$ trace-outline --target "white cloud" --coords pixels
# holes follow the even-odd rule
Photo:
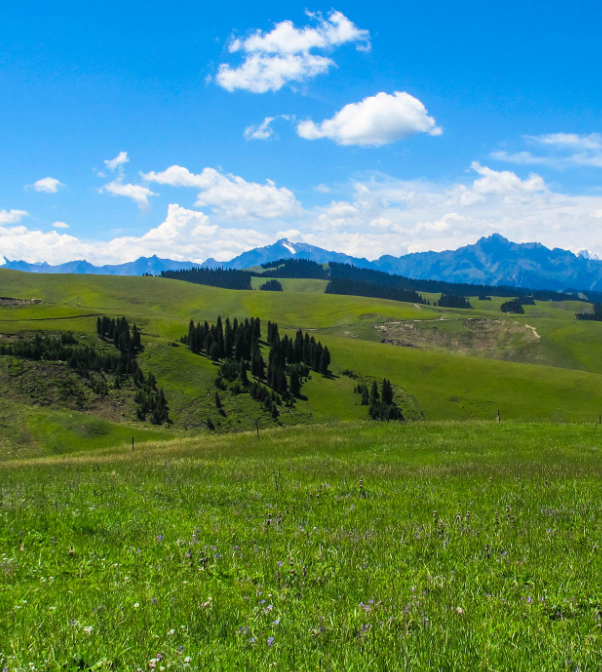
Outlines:
[[[262,123],[258,125],[251,125],[245,129],[244,134],[245,139],[250,140],[266,140],[270,138],[274,135],[274,130],[270,125],[272,121],[274,121],[275,117],[266,117]]]
[[[141,209],[149,207],[149,197],[158,195],[150,190],[149,188],[139,185],[127,184],[123,184],[121,178],[106,184],[98,190],[102,193],[106,192],[116,196],[124,196],[130,198],[136,202]]]
[[[118,169],[121,170],[123,165],[130,161],[129,160],[127,152],[121,151],[115,158],[111,160],[105,160],[104,162],[108,169],[113,172]]]
[[[69,225],[64,222],[58,221],[57,221],[53,223],[52,226],[57,229],[68,229],[69,227]]]
[[[250,248],[266,245],[285,235],[293,242],[302,241],[325,248],[371,259],[387,254],[398,256],[409,252],[450,249],[475,242],[479,237],[497,232],[517,242],[539,241],[550,247],[556,246],[577,251],[587,248],[602,257],[602,196],[575,196],[556,191],[537,174],[520,175],[508,170],[498,171],[474,162],[471,175],[453,183],[435,183],[424,180],[401,180],[379,173],[368,174],[350,183],[348,196],[331,202],[328,206],[303,211],[287,190],[282,194],[276,186],[254,184],[207,168],[198,176],[179,166],[146,176],[160,183],[192,187],[214,206],[219,218],[175,205],[170,206],[165,221],[142,236],[121,236],[108,241],[86,242],[64,232],[33,231],[17,223],[26,214],[22,211],[0,212],[0,254],[12,259],[56,263],[85,257],[94,263],[117,263],[152,254],[182,260],[201,261],[209,257],[226,260]],[[220,217],[225,213],[247,215],[253,211],[264,214],[260,231],[249,225],[221,224]],[[265,213],[280,212],[279,216],[265,217]],[[337,184],[337,194],[345,189],[345,185]],[[266,186],[269,204],[264,203]]]
[[[28,215],[27,211],[11,209],[10,211],[4,210],[0,210],[0,225],[18,223],[24,217]]]
[[[240,89],[256,93],[264,93],[270,91],[277,91],[289,82],[301,82],[327,72],[330,66],[335,64],[332,60],[326,57],[308,54],[277,56],[269,56],[255,54],[246,58],[242,66],[233,70],[226,64],[220,64],[216,80],[220,86],[230,92]]]
[[[310,120],[301,122],[297,128],[299,136],[309,140],[328,138],[341,145],[380,146],[391,143],[417,133],[425,132],[435,136],[443,133],[433,118],[428,116],[425,106],[417,99],[405,92],[396,92],[392,95],[381,92],[374,96],[368,97],[357,103],[348,104],[332,117],[317,124]]]
[[[559,169],[582,166],[602,167],[602,134],[594,133],[583,135],[568,133],[557,133],[535,136],[523,136],[528,143],[538,145],[541,150],[548,151],[546,155],[536,154],[529,151],[508,152],[504,150],[493,152],[491,156],[497,160],[522,165],[533,165],[537,164]]]
[[[270,179],[264,184],[249,182],[238,176],[222,173],[212,168],[206,168],[199,174],[194,174],[184,167],[175,165],[162,172],[151,172],[143,175],[144,180],[179,187],[192,187],[200,189],[195,205],[200,207],[209,206],[222,218],[235,220],[256,219],[270,219],[297,214],[301,210],[292,192],[284,187],[278,188]]]
[[[599,133],[592,133],[588,135],[584,135],[561,133],[550,134],[537,136],[526,136],[530,139],[541,144],[580,149],[602,149],[602,135]]]
[[[48,233],[30,230],[23,226],[0,227],[0,255],[12,260],[24,260],[30,262],[47,261],[53,265],[76,259],[85,259],[96,264],[115,264],[133,260],[141,256],[157,255],[177,260],[201,262],[210,256],[224,261],[241,253],[250,247],[265,245],[272,241],[270,236],[252,229],[236,228],[223,228],[211,223],[207,215],[172,204],[168,208],[167,216],[164,222],[140,237],[128,236],[115,238],[109,241],[85,242],[71,235],[52,231]]]
[[[360,48],[369,48],[370,41],[369,31],[357,28],[349,19],[340,12],[332,11],[326,20],[319,14],[307,13],[312,18],[317,19],[318,25],[314,28],[306,27],[302,29],[297,29],[290,20],[278,23],[272,31],[268,33],[257,32],[244,40],[236,39],[231,42],[229,48],[229,52],[243,51],[247,53],[266,53],[291,54],[309,51],[313,48],[324,49],[335,47],[348,42],[356,42]]]
[[[36,181],[32,186],[37,192],[52,193],[56,193],[59,187],[64,185],[57,179],[51,177],[47,177]]]
[[[258,31],[246,39],[233,39],[229,46],[230,53],[242,52],[246,55],[243,62],[238,68],[226,63],[220,64],[216,78],[218,85],[231,92],[238,89],[259,93],[278,90],[289,82],[302,82],[324,73],[335,64],[330,58],[310,53],[312,49],[329,50],[347,43],[355,43],[358,49],[370,49],[369,32],[358,28],[340,12],[332,11],[326,20],[320,14],[307,14],[318,23],[315,27],[296,28],[291,21],[284,21],[277,24],[271,32],[265,33]]]
[[[253,125],[247,127],[244,132],[245,139],[250,140],[265,140],[276,137],[274,130],[271,125],[274,120],[281,118],[290,121],[295,118],[291,115],[278,115],[274,117],[266,117],[261,124]]]
[[[602,250],[602,230],[599,226],[602,209],[602,197],[588,196],[575,196],[554,192],[538,174],[522,178],[510,171],[495,171],[476,162],[471,165],[476,174],[470,181],[451,185],[432,183],[425,180],[403,181],[381,174],[373,174],[364,180],[353,182],[353,197],[346,201],[336,201],[326,208],[316,208],[311,222],[300,228],[304,233],[303,240],[326,248],[372,259],[384,254],[399,255],[415,251],[453,249],[473,242],[482,236],[497,232],[517,242],[539,241],[549,246],[556,246],[577,251],[586,246],[599,254]]]
[[[316,190],[321,193],[330,193],[331,190],[330,189],[327,185],[323,184],[321,184],[316,187]]]

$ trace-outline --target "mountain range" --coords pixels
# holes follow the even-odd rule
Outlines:
[[[180,270],[201,266],[196,263],[187,261],[183,262],[160,258],[154,255],[150,257],[141,257],[134,261],[116,265],[96,266],[84,260],[73,261],[58,265],[51,265],[46,262],[30,263],[23,261],[10,261],[5,259],[6,263],[0,267],[8,269],[34,273],[59,273],[133,276],[147,274],[157,275],[166,270]]]
[[[156,256],[139,258],[135,261],[118,265],[95,266],[86,261],[75,261],[55,266],[44,263],[31,264],[23,261],[7,261],[1,268],[40,273],[68,273],[126,275],[159,274],[164,270],[179,270],[193,267],[245,269],[281,259],[307,259],[321,263],[335,262],[348,263],[358,267],[379,270],[416,279],[427,279],[458,283],[504,285],[536,289],[564,290],[569,289],[602,291],[602,261],[586,250],[577,254],[558,248],[550,249],[539,243],[513,243],[499,234],[481,238],[474,244],[443,252],[420,252],[397,257],[386,255],[374,261],[354,257],[303,243],[294,243],[284,238],[271,245],[250,250],[224,263],[209,258],[202,264],[161,259]]]

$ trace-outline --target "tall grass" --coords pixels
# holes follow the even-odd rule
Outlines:
[[[123,449],[0,465],[0,670],[64,670],[87,669],[140,670],[598,670],[602,664],[601,429],[594,425],[488,425],[476,423],[380,426],[363,423],[268,431],[258,438],[249,434],[148,445],[140,452]]]

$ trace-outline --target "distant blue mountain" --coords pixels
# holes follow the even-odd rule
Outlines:
[[[499,234],[482,238],[474,244],[451,251],[414,253],[398,257],[386,255],[373,262],[376,269],[417,279],[429,279],[460,283],[515,286],[524,288],[562,290],[569,289],[602,291],[602,262],[585,250],[576,255],[569,251],[558,248],[550,249],[539,243],[515,244]]]
[[[7,261],[1,268],[34,273],[60,273],[133,276],[147,273],[155,275],[164,270],[175,270],[188,269],[201,266],[193,262],[182,262],[165,259],[160,259],[155,255],[151,257],[142,257],[132,262],[116,265],[95,266],[84,260],[74,261],[54,266],[45,262],[37,263],[30,263],[22,261]]]
[[[334,252],[303,243],[291,243],[288,239],[284,238],[271,245],[253,249],[242,254],[227,262],[220,262],[213,259],[208,259],[201,266],[205,268],[226,268],[238,270],[259,266],[264,263],[284,259],[308,259],[320,263],[336,262],[349,263],[362,268],[374,268],[373,263],[363,258],[357,258],[341,253]]]
[[[416,279],[427,279],[458,283],[504,285],[536,289],[564,290],[569,289],[602,291],[602,261],[585,250],[576,255],[560,248],[550,249],[538,243],[515,244],[497,233],[466,246],[452,251],[415,253],[397,257],[386,255],[372,262],[364,258],[358,258],[303,243],[293,243],[284,238],[271,245],[250,250],[225,263],[210,259],[201,264],[160,259],[156,256],[118,265],[95,266],[86,261],[75,261],[55,266],[46,263],[32,264],[21,261],[8,261],[2,268],[31,272],[122,275],[160,274],[164,270],[180,270],[194,267],[243,269],[282,259],[308,259],[319,263],[338,262],[351,264],[361,268],[375,269]]]

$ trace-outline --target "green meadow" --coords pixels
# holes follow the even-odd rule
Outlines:
[[[602,663],[602,522],[602,428],[596,424],[445,422],[383,424],[363,422],[269,429],[256,433],[234,433],[143,444],[134,451],[124,446],[30,460],[6,461],[0,466],[0,665],[7,670],[378,670],[599,670]]]
[[[218,432],[247,431],[255,427],[362,420],[367,412],[353,391],[356,382],[391,378],[398,404],[409,420],[494,420],[499,409],[505,421],[596,422],[602,410],[602,352],[599,346],[602,324],[575,321],[574,312],[592,307],[578,302],[536,302],[536,306],[526,306],[524,315],[503,315],[498,308],[504,299],[472,300],[474,310],[445,309],[367,298],[324,294],[325,281],[282,279],[284,292],[236,291],[207,287],[169,279],[145,277],[76,276],[28,274],[0,269],[0,295],[42,303],[0,307],[0,339],[26,338],[35,332],[56,334],[70,330],[86,343],[94,344],[97,315],[125,316],[143,328],[144,351],[138,359],[143,370],[152,371],[166,392],[173,424],[157,428],[136,419],[130,395],[113,395],[112,404],[91,403],[85,409],[58,403],[49,388],[57,387],[64,375],[56,366],[20,367],[0,356],[0,422],[5,430],[0,441],[0,457],[52,454],[129,442],[133,436],[137,442],[208,434],[207,421],[211,418]],[[217,367],[206,358],[194,355],[178,341],[186,332],[189,321],[214,321],[218,316],[242,319],[253,316],[278,322],[282,334],[302,328],[329,347],[332,354],[332,377],[313,375],[304,388],[306,397],[273,422],[248,395],[224,394],[224,415],[216,416],[215,400]],[[432,303],[439,296],[427,295]]]
[[[282,279],[283,292],[231,291],[153,277],[45,276],[0,270],[0,295],[31,302],[0,306],[0,344],[70,331],[81,345],[105,347],[96,334],[97,316],[124,317],[141,328],[144,349],[136,359],[147,376],[152,371],[167,397],[171,422],[158,426],[136,417],[134,389],[125,385],[95,397],[83,374],[60,362],[0,356],[0,667],[3,671],[150,670],[441,670],[599,670],[602,666],[602,424],[602,360],[599,322],[576,322],[574,312],[591,309],[587,304],[538,302],[522,315],[501,314],[501,299],[473,302],[473,311],[326,294],[324,281]],[[217,386],[219,364],[191,352],[180,340],[191,321],[214,321],[218,316],[242,319],[254,317],[278,322],[281,335],[303,329],[328,346],[332,356],[330,376],[313,372],[302,388],[303,395],[274,418],[246,392]],[[372,422],[354,387],[388,378],[406,422]]]

